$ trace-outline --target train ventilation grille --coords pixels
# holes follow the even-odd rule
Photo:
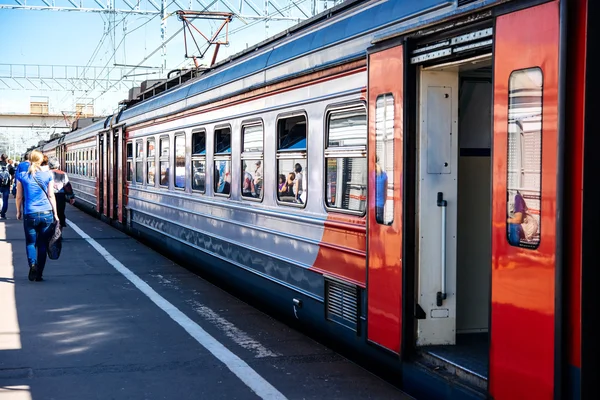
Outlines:
[[[466,5],[477,1],[479,0],[458,0],[458,7]]]
[[[359,308],[359,303],[358,288],[355,286],[328,279],[325,279],[326,301],[326,318],[331,321],[339,324],[358,332]]]

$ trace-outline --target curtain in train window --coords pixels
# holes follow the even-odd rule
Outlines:
[[[206,134],[204,130],[192,131],[192,189],[196,191],[205,192],[206,162]]]
[[[244,126],[242,129],[243,151],[241,155],[242,163],[242,174],[241,172],[242,181],[241,185],[242,189],[242,196],[249,198],[262,199],[263,177],[263,128],[262,124]]]
[[[153,186],[155,185],[156,179],[155,157],[156,153],[155,150],[155,138],[151,138],[147,140],[147,154],[146,152],[147,158],[147,184]]]
[[[214,174],[214,194],[225,195],[229,196],[231,187],[231,127],[226,127],[224,128],[215,129]]]
[[[277,125],[278,150],[277,151],[278,200],[282,202],[304,206],[307,200],[308,184],[307,157],[307,123],[305,115],[299,115],[286,118],[279,119]]]
[[[508,127],[507,204],[507,237],[510,244],[514,246],[529,248],[538,248],[540,242],[541,224],[541,177],[542,155],[542,109],[543,75],[540,68],[531,68],[512,72],[509,79]]]
[[[169,174],[170,160],[169,162],[170,148],[169,137],[160,137],[160,152],[159,156],[160,174],[160,186],[169,186]]]
[[[375,172],[376,176],[375,187],[375,202],[376,220],[378,224],[391,225],[393,221],[394,211],[393,193],[394,188],[394,97],[390,94],[385,94],[379,96],[376,101],[375,131],[376,135],[376,161]]]
[[[136,178],[136,182],[141,183],[143,183],[143,160],[142,162],[143,154],[143,143],[141,140],[136,142],[136,159],[135,166],[136,170],[135,172]]]
[[[366,157],[367,135],[367,117],[365,107],[360,107],[347,110],[333,112],[329,114],[327,122],[327,142],[325,151],[326,165],[326,172],[325,199],[327,207],[356,212],[361,214],[366,210],[367,190],[367,166]]]
[[[185,134],[179,134],[175,136],[175,187],[180,188],[185,188]]]

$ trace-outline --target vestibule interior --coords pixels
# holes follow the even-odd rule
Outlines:
[[[488,336],[490,301],[491,257],[491,196],[492,90],[492,77],[491,58],[480,57],[471,61],[422,69],[420,76],[420,92],[419,209],[419,246],[418,301],[425,313],[425,318],[419,321],[417,332],[417,343],[423,350],[483,377],[487,377],[489,342]],[[440,289],[440,280],[445,282],[445,298],[440,304],[435,296]],[[447,202],[446,210],[440,213],[440,206],[434,200],[440,193]],[[445,277],[439,266],[445,262]],[[437,222],[445,217],[444,225]],[[445,238],[441,233],[445,224]],[[442,250],[445,258],[442,262]]]

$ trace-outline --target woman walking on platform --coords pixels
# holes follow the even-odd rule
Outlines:
[[[30,281],[43,281],[42,276],[47,256],[47,249],[48,231],[53,222],[58,220],[54,191],[53,174],[48,171],[42,171],[41,166],[44,157],[42,153],[34,150],[29,157],[30,165],[27,172],[22,172],[18,178],[16,199],[17,205],[17,219],[24,218],[24,226],[27,256],[30,270],[28,277]]]

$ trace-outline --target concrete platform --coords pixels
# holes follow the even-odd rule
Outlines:
[[[64,230],[63,253],[59,261],[48,261],[42,282],[28,282],[22,221],[16,220],[12,198],[6,221],[0,221],[0,400],[43,399],[252,399],[256,398],[291,399],[409,399],[405,394],[341,356],[242,302],[124,234],[71,206],[67,207],[67,217],[74,225]],[[115,262],[132,272],[130,279],[116,269]],[[75,231],[77,226],[93,240],[85,240]],[[115,260],[98,252],[98,246],[104,248]]]

